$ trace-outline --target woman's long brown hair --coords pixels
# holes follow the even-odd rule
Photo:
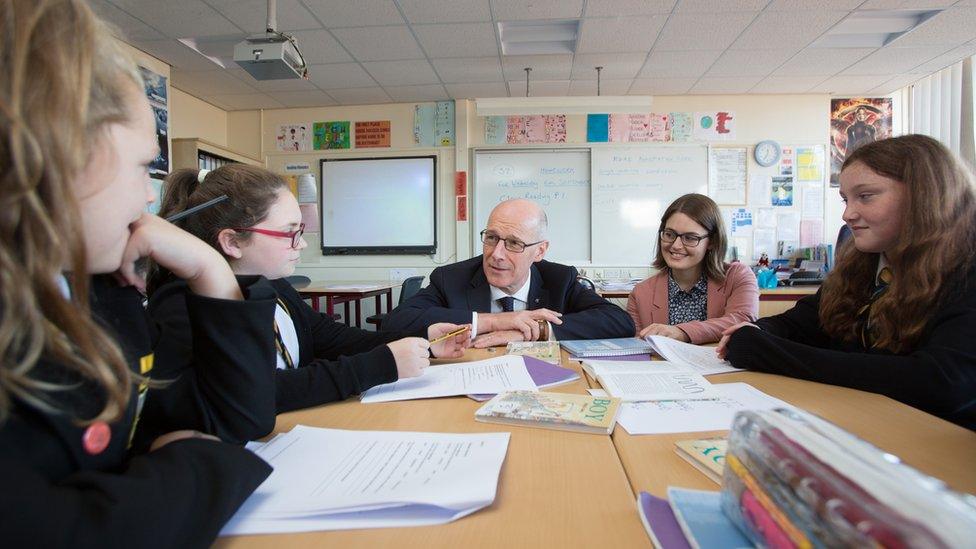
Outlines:
[[[875,347],[896,353],[909,353],[920,339],[933,315],[948,298],[966,284],[976,252],[976,204],[973,175],[951,152],[935,139],[921,135],[907,135],[866,144],[856,150],[844,161],[843,170],[859,162],[878,174],[898,181],[907,187],[906,209],[902,212],[902,229],[895,246],[885,254],[894,276],[888,288],[871,306],[870,315]],[[859,335],[858,310],[869,300],[880,254],[860,252],[852,242],[839,251],[836,267],[822,285],[819,315],[823,330],[833,337],[845,341],[858,341]]]
[[[84,384],[97,386],[103,398],[81,422],[116,419],[124,412],[130,393],[131,376],[119,346],[91,316],[88,297],[88,280],[80,214],[72,189],[109,124],[129,121],[130,94],[141,92],[141,77],[113,34],[81,0],[0,0],[0,221],[0,422],[8,417],[15,399],[49,412],[58,411],[56,394]],[[65,270],[75,274],[70,277],[71,298],[65,298],[57,283]],[[59,372],[41,372],[36,366],[43,358],[59,365]]]

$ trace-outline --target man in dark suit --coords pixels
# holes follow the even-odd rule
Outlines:
[[[418,331],[436,322],[471,323],[474,347],[485,347],[504,344],[508,342],[554,339],[585,339],[629,337],[636,332],[627,312],[577,283],[576,268],[543,260],[549,244],[546,235],[548,223],[544,211],[534,202],[518,199],[501,202],[491,213],[485,230],[481,232],[483,255],[436,269],[430,274],[430,284],[391,312],[382,324],[384,330]]]

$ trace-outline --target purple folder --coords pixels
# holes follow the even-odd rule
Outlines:
[[[638,496],[637,502],[641,520],[655,546],[660,549],[690,549],[690,546],[681,528],[676,519],[668,500],[656,497],[646,492],[641,491]]]
[[[580,375],[571,369],[561,367],[533,357],[527,356],[521,356],[524,360],[526,368],[530,376],[539,388],[548,387],[570,382],[579,379]],[[469,394],[468,397],[480,402],[490,400],[496,394]]]

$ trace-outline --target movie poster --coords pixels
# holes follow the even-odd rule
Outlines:
[[[831,104],[830,128],[831,150],[831,164],[830,187],[838,187],[840,170],[846,156],[858,147],[866,143],[892,137],[892,98],[848,98],[846,99],[832,99]]]

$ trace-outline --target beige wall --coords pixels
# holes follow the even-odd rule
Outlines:
[[[170,138],[197,138],[209,141],[217,145],[228,146],[228,113],[223,110],[182,91],[176,88],[170,88]]]

